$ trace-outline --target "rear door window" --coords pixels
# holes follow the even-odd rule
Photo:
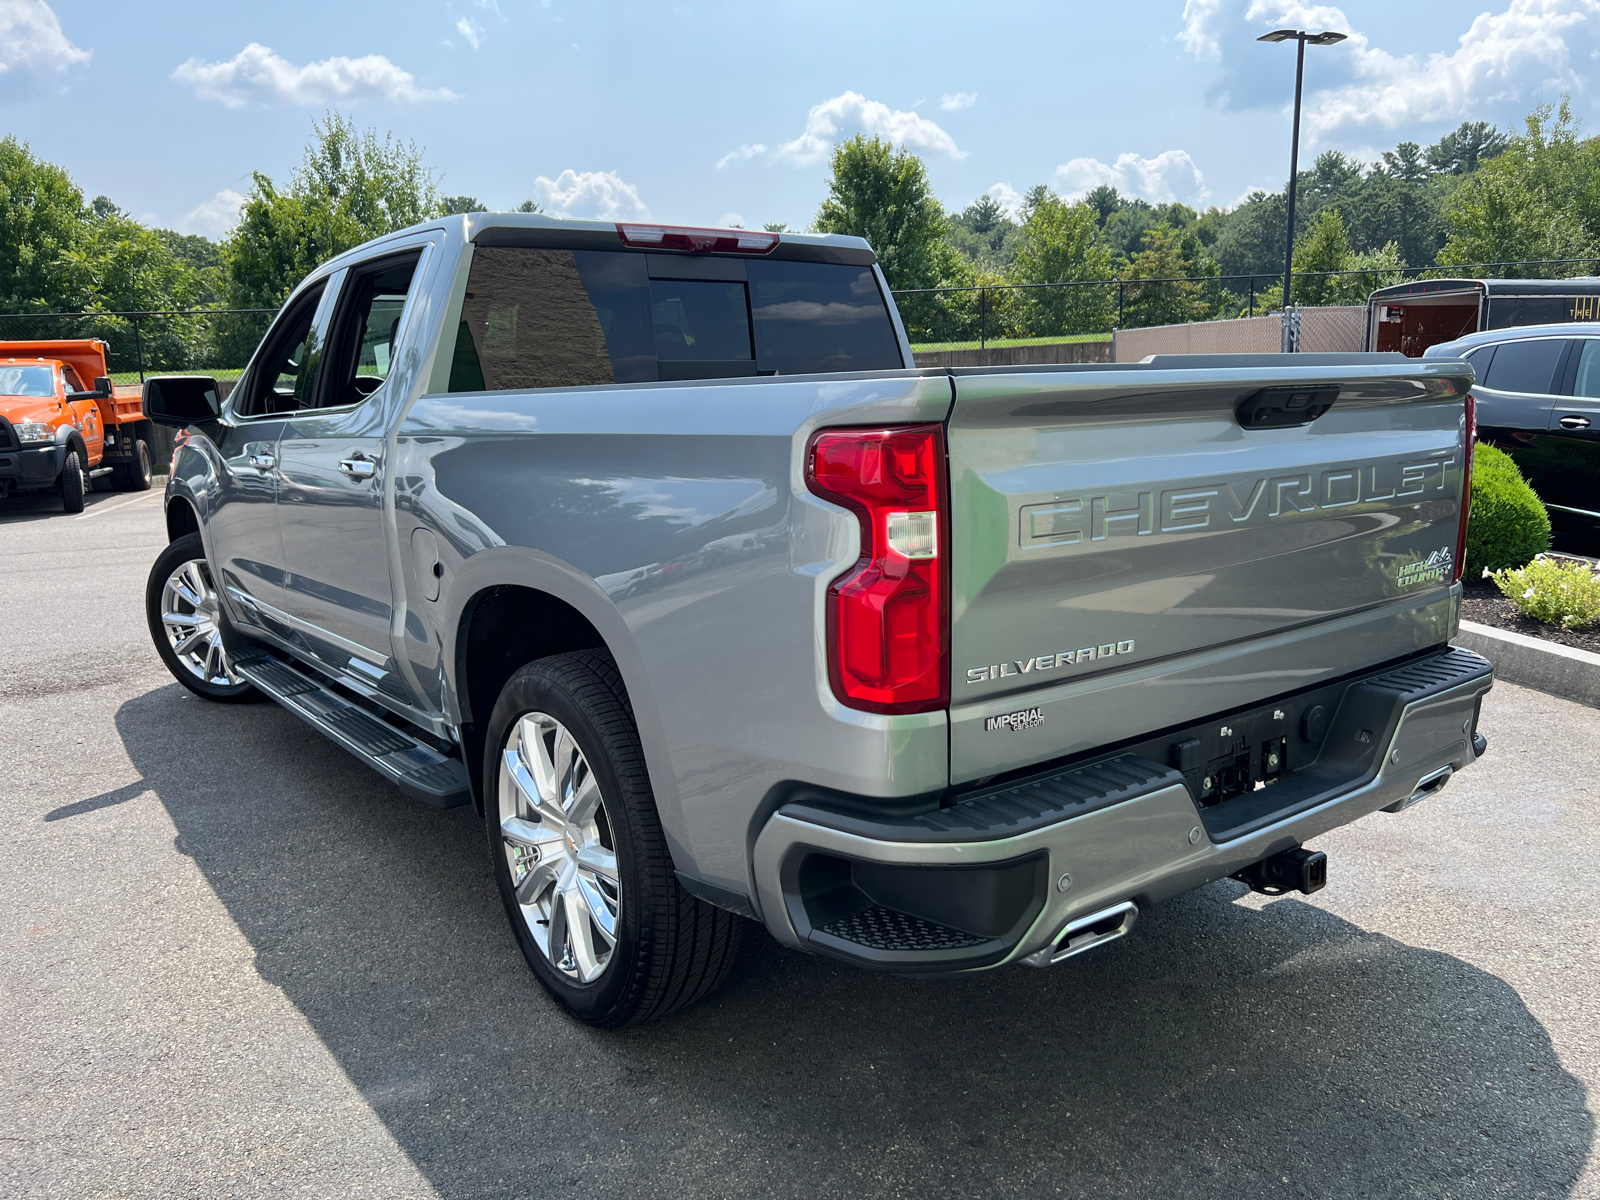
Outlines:
[[[620,251],[573,251],[479,246],[475,251],[451,365],[451,392],[899,368],[903,366],[894,327],[873,271],[858,266],[649,254]]]
[[[1539,394],[1548,394],[1554,391],[1554,374],[1567,344],[1566,338],[1545,338],[1508,342],[1499,345],[1489,366],[1484,383],[1486,387],[1499,391]]]
[[[664,380],[751,375],[758,373],[751,338],[747,288],[744,281],[650,279],[651,314],[659,377]]]
[[[347,278],[340,303],[341,311],[331,343],[334,347],[320,402],[321,408],[342,407],[359,403],[382,387],[391,369],[401,318],[422,251],[418,250],[353,269]]]
[[[781,374],[894,369],[903,367],[898,341],[874,272],[868,268],[831,264],[755,261],[748,265],[758,364],[760,368]]]
[[[1463,356],[1474,368],[1476,379],[1480,382],[1485,382],[1497,346],[1492,345],[1478,348]]]

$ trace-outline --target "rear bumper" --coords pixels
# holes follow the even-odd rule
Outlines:
[[[1493,681],[1491,664],[1468,651],[1450,650],[1348,684],[1316,765],[1241,799],[1259,809],[1268,795],[1276,807],[1240,824],[1215,819],[1224,805],[1201,810],[1180,771],[1131,753],[978,794],[951,807],[911,817],[869,819],[811,804],[787,804],[775,811],[755,841],[752,866],[762,918],[785,944],[881,969],[938,974],[964,973],[1027,958],[1055,945],[1071,923],[1128,901],[1142,908],[1218,879],[1380,809],[1397,810],[1437,790],[1450,773],[1474,762],[1477,712]]]

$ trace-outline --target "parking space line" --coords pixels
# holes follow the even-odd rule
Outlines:
[[[163,496],[165,492],[152,489],[150,492],[130,498],[120,503],[108,503],[97,505],[78,515],[75,519],[84,519],[110,511],[118,510],[139,502]]]

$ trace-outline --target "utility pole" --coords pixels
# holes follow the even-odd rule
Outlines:
[[[1283,283],[1283,351],[1288,352],[1298,349],[1298,325],[1291,326],[1292,257],[1295,233],[1295,216],[1298,168],[1298,149],[1301,119],[1305,45],[1332,45],[1347,39],[1346,33],[1327,31],[1314,35],[1302,30],[1280,29],[1257,38],[1260,42],[1278,43],[1292,39],[1297,42],[1297,59],[1295,80],[1290,172],[1287,193],[1286,256]]]

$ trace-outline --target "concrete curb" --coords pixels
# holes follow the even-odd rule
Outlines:
[[[1494,664],[1497,678],[1591,706],[1600,708],[1600,654],[1590,652],[1463,620],[1455,644],[1482,655]]]

